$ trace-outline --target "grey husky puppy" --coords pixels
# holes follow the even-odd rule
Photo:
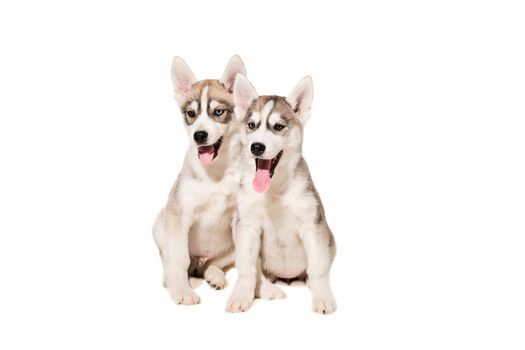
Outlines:
[[[241,160],[241,187],[237,197],[238,219],[234,236],[236,248],[235,264],[239,274],[237,282],[226,307],[228,312],[243,312],[251,306],[262,274],[271,279],[280,278],[287,279],[306,278],[313,297],[312,308],[315,312],[326,314],[336,311],[336,303],[329,284],[329,271],[336,252],[335,241],[326,220],[322,203],[313,183],[306,163],[302,155],[303,127],[309,118],[313,96],[313,85],[310,77],[303,78],[286,98],[278,96],[258,96],[253,86],[244,76],[238,74],[234,86],[235,115],[241,123],[241,138],[243,145]]]

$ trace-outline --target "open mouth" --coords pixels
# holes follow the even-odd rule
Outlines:
[[[198,147],[198,155],[199,159],[203,165],[206,165],[210,163],[217,157],[220,146],[222,141],[222,136],[217,142],[211,145],[203,146]]]
[[[252,183],[254,190],[259,193],[263,193],[267,191],[270,186],[271,179],[282,155],[283,151],[281,150],[277,155],[277,156],[271,159],[267,159],[255,158],[256,172],[255,177]]]

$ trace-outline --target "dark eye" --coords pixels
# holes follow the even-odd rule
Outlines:
[[[224,113],[224,109],[215,109],[213,113],[216,116],[220,116]]]
[[[256,125],[254,121],[249,121],[247,124],[248,128],[251,129],[255,129]]]
[[[283,129],[284,129],[285,126],[281,124],[277,123],[273,126],[273,128],[274,130],[279,131]]]
[[[188,117],[194,118],[195,116],[195,112],[191,110],[190,110],[185,113],[189,116]]]

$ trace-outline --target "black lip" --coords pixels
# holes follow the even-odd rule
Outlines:
[[[270,174],[270,178],[272,178],[276,167],[277,166],[282,155],[283,151],[281,150],[277,155],[276,157],[272,158],[271,163]],[[256,170],[258,167],[258,163],[257,163],[260,158],[256,158],[255,160]]]
[[[222,137],[223,139],[222,135],[214,145],[213,144],[214,150],[214,155],[213,159],[215,159],[218,155],[218,151],[221,145],[222,141]]]

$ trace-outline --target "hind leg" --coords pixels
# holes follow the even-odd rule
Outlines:
[[[229,252],[224,256],[212,261],[207,267],[204,272],[204,278],[207,282],[211,288],[217,289],[217,290],[225,288],[227,286],[227,282],[224,270],[232,265],[234,261],[234,256],[233,252]]]
[[[188,248],[188,234],[190,223],[187,212],[185,216],[179,208],[170,208],[168,209],[163,209],[158,216],[153,229],[153,235],[160,252],[164,269],[163,280],[163,284],[168,290],[173,300],[176,304],[190,305],[199,303],[200,299],[196,293],[189,286],[188,270],[190,263]]]
[[[154,224],[153,229],[153,237],[159,251],[159,255],[163,266],[163,271],[162,284],[164,288],[167,288],[167,284],[166,273],[167,269],[165,265],[166,265],[166,260],[164,256],[166,241],[164,226],[164,221],[165,209],[162,209],[158,215]]]
[[[255,292],[255,297],[258,298],[270,300],[286,298],[286,294],[282,289],[273,284],[260,272],[259,280],[256,287]]]
[[[224,271],[214,265],[210,265],[205,271],[204,274],[204,278],[211,288],[217,289],[217,290],[225,288],[225,287],[227,283]]]

